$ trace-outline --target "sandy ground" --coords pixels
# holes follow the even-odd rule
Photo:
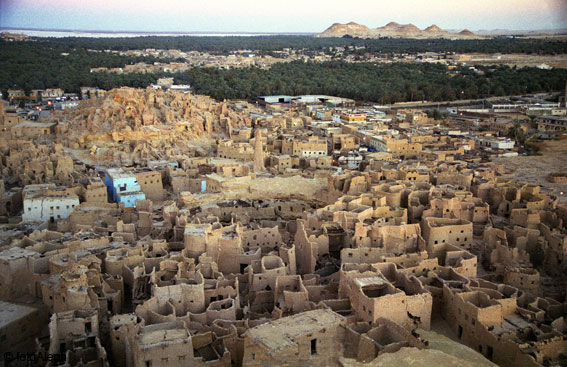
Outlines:
[[[545,64],[554,68],[567,68],[567,55],[542,55],[510,54],[505,54],[499,55],[499,59],[495,59],[494,55],[485,55],[481,54],[479,55],[472,55],[472,60],[467,62],[471,64],[486,65],[496,65],[503,64],[511,66],[524,67],[533,67]],[[482,59],[484,55],[485,59]]]
[[[567,183],[552,183],[547,180],[547,176],[551,173],[556,172],[567,172],[567,140],[556,140],[552,141],[547,141],[540,144],[540,151],[541,155],[533,156],[524,156],[494,159],[495,162],[506,165],[506,177],[517,181],[541,186],[542,192],[554,195],[559,198],[559,203],[567,203]]]

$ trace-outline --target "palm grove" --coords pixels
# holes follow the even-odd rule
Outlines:
[[[138,62],[167,62],[180,60],[125,56],[104,50],[141,49],[151,47],[166,49],[175,48],[185,51],[197,50],[217,54],[226,54],[242,49],[253,49],[262,54],[270,54],[285,47],[300,48],[303,53],[332,52],[333,47],[364,46],[364,52],[372,52],[377,55],[432,50],[438,52],[462,52],[472,48],[487,52],[510,52],[552,54],[567,53],[566,42],[538,40],[486,40],[479,41],[409,40],[318,39],[304,36],[275,36],[271,37],[144,37],[124,39],[37,39],[31,42],[0,42],[0,90],[5,94],[8,89],[19,88],[26,90],[58,87],[70,92],[78,92],[83,85],[108,89],[124,86],[145,87],[164,76],[173,76],[176,83],[190,84],[196,93],[209,95],[217,99],[254,98],[259,95],[282,94],[290,95],[313,94],[324,94],[380,103],[427,100],[432,101],[454,100],[561,90],[567,79],[567,71],[563,69],[541,70],[537,68],[513,68],[505,66],[479,67],[475,69],[460,66],[450,71],[445,65],[408,63],[377,64],[371,63],[351,63],[339,60],[320,63],[297,61],[276,64],[269,69],[250,68],[223,70],[215,68],[195,67],[184,73],[137,73],[117,74],[100,72],[90,73],[93,67],[120,67]],[[362,52],[352,47],[350,53]]]

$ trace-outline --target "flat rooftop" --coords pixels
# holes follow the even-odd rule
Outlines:
[[[134,172],[125,171],[124,169],[120,168],[111,168],[106,170],[107,175],[112,179],[121,178],[133,178],[135,179],[136,177]]]
[[[16,247],[12,247],[0,252],[0,260],[11,261],[22,258],[34,257],[33,256],[38,254],[37,252],[29,250],[24,248]]]
[[[18,124],[12,127],[15,128],[29,127],[44,128],[49,128],[58,124],[54,122],[50,123],[46,122],[45,123],[39,122],[25,121],[23,122]]]
[[[3,301],[0,301],[0,330],[6,327],[10,324],[16,322],[21,319],[35,312],[38,312],[38,310],[32,307],[12,303]]]
[[[140,343],[146,347],[153,345],[165,343],[170,343],[175,344],[184,343],[186,339],[190,339],[191,336],[188,330],[184,329],[163,329],[161,330],[143,330],[139,337]]]
[[[372,285],[384,285],[389,284],[389,282],[383,278],[378,276],[375,276],[371,277],[367,277],[359,278],[355,279],[355,283],[361,287]]]
[[[210,224],[195,224],[189,223],[185,226],[184,230],[184,234],[187,235],[195,235],[200,234],[204,235],[210,227]]]
[[[256,341],[262,344],[268,349],[272,351],[279,351],[287,348],[298,347],[295,339],[326,327],[330,327],[338,324],[344,322],[344,317],[330,310],[325,309],[309,311],[283,318],[260,325],[248,330],[246,334]]]

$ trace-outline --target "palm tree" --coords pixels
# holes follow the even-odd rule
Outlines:
[[[520,145],[524,144],[526,137],[524,129],[522,128],[520,124],[514,124],[514,126],[510,127],[508,131],[507,137],[515,140],[516,145]]]

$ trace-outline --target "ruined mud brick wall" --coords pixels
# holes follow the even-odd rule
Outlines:
[[[164,198],[166,193],[163,188],[162,177],[161,173],[156,171],[149,171],[145,172],[136,172],[136,178],[141,188],[141,191],[145,194],[147,199],[155,201],[160,201]]]
[[[350,298],[353,309],[359,318],[364,321],[373,322],[382,317],[392,320],[406,328],[412,329],[418,327],[429,329],[431,316],[432,298],[431,294],[425,290],[418,279],[414,277],[410,278],[404,274],[397,274],[396,286],[392,285],[388,280],[384,279],[379,271],[374,274],[363,277],[358,277],[350,281]]]
[[[426,242],[429,254],[433,254],[437,251],[435,249],[437,245],[442,245],[446,243],[456,245],[466,249],[470,249],[473,239],[473,227],[471,222],[465,220],[428,217],[422,220],[423,237]]]
[[[533,294],[539,294],[540,288],[540,275],[538,271],[534,269],[528,268],[511,268],[509,267],[505,269],[503,282],[517,288]]]
[[[94,159],[101,161],[112,161],[120,163],[141,163],[168,158],[177,154],[184,154],[191,149],[186,144],[187,139],[216,134],[227,134],[229,130],[250,125],[251,119],[228,108],[226,104],[216,102],[208,97],[181,93],[170,91],[166,92],[149,89],[144,90],[128,88],[111,90],[105,97],[81,102],[78,108],[64,112],[52,117],[58,119],[59,123],[56,130],[57,139],[68,146],[74,148],[90,149]]]
[[[91,180],[87,184],[82,186],[82,189],[79,194],[83,202],[98,203],[108,203],[108,198],[107,189],[100,177],[97,181]]]

